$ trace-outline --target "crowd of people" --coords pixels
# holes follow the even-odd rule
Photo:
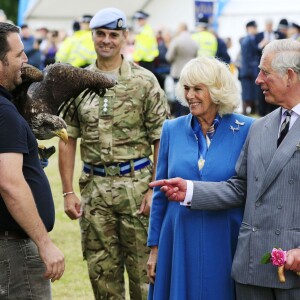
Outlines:
[[[263,47],[270,41],[276,39],[289,38],[300,41],[300,25],[282,18],[275,29],[272,19],[266,19],[264,30],[258,32],[258,25],[254,19],[245,24],[245,36],[240,38],[240,50],[237,57],[230,57],[228,49],[232,46],[230,37],[220,38],[211,28],[209,19],[200,14],[193,31],[184,23],[178,24],[178,28],[161,28],[155,29],[149,25],[148,19],[152,17],[144,11],[137,11],[132,18],[133,22],[128,28],[129,34],[122,51],[123,55],[129,60],[138,64],[154,73],[158,80],[161,87],[165,90],[167,95],[172,115],[176,117],[188,114],[189,110],[176,99],[175,89],[182,66],[191,59],[200,56],[217,57],[229,65],[240,81],[242,98],[241,105],[243,114],[263,116],[274,110],[276,106],[265,103],[264,97],[254,82],[259,71],[257,67]],[[26,24],[21,25],[21,31],[22,41],[25,46],[25,52],[29,59],[29,63],[41,69],[54,62],[60,62],[69,63],[77,67],[85,67],[95,61],[96,57],[89,27],[89,23],[92,17],[91,15],[84,15],[75,19],[71,30],[61,29],[50,30],[44,27],[33,30]],[[195,46],[198,50],[195,54]]]
[[[231,40],[223,40],[210,30],[210,20],[202,15],[198,18],[195,32],[191,32],[186,23],[180,23],[174,35],[161,30],[156,33],[148,23],[149,14],[138,10],[133,17],[135,25],[130,29],[125,13],[117,8],[104,8],[92,15],[84,15],[74,22],[72,35],[40,27],[34,34],[26,23],[19,27],[7,22],[0,22],[0,249],[0,271],[2,275],[0,298],[51,299],[51,282],[60,279],[64,271],[64,256],[50,239],[48,233],[53,228],[55,212],[50,185],[38,158],[37,142],[28,125],[11,101],[11,92],[22,83],[21,69],[27,62],[41,69],[54,62],[64,62],[115,78],[119,83],[85,102],[80,96],[64,108],[61,115],[67,124],[69,143],[59,142],[59,171],[61,178],[65,212],[71,220],[79,219],[83,256],[86,261],[90,280],[95,299],[125,299],[124,270],[128,273],[130,298],[134,300],[190,300],[194,299],[217,300],[295,300],[300,298],[299,277],[300,268],[299,229],[300,208],[298,204],[300,155],[300,59],[299,26],[282,18],[275,31],[271,20],[266,20],[264,32],[257,32],[257,23],[253,20],[246,24],[246,36],[240,39],[241,49],[237,69],[242,88],[240,92],[237,78],[229,64],[233,62],[228,53]],[[282,266],[287,270],[285,285],[276,280],[277,272],[273,266],[260,265],[260,257],[276,246],[283,252]],[[74,170],[78,139],[80,139],[80,155],[83,165],[79,180],[80,196],[74,190]],[[164,90],[167,75],[176,83],[176,98],[168,99]],[[235,113],[243,98],[243,114]],[[257,120],[247,115],[255,113],[262,117]]]
[[[243,114],[256,114],[260,116],[264,116],[268,113],[274,110],[277,106],[272,104],[266,103],[264,99],[264,96],[261,91],[255,83],[255,79],[259,72],[258,66],[262,53],[263,48],[272,40],[289,38],[291,39],[300,41],[300,26],[295,23],[289,23],[287,19],[281,19],[276,29],[274,29],[274,25],[272,19],[265,19],[265,27],[263,31],[258,32],[258,26],[255,20],[250,21],[246,23],[246,36],[240,39],[240,44],[241,48],[237,65],[238,71],[238,76],[241,82],[243,107]]]

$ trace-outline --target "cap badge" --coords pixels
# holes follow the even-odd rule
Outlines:
[[[119,20],[118,18],[117,26],[118,28],[122,28],[123,25],[123,21],[121,17]]]

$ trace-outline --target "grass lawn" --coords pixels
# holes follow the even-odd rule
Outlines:
[[[80,232],[78,220],[75,221],[68,218],[64,211],[64,203],[62,195],[62,190],[59,172],[58,169],[58,157],[57,152],[50,157],[48,166],[45,171],[49,179],[54,199],[56,211],[56,220],[54,229],[50,234],[52,239],[65,255],[66,267],[63,277],[58,281],[56,281],[52,284],[53,300],[74,300],[78,299],[83,300],[87,300],[94,299],[91,286],[89,281],[86,263],[82,257],[80,238]],[[81,166],[79,151],[76,160],[76,169],[74,177],[75,181],[74,188],[78,192],[78,182]],[[58,151],[58,138],[54,138],[48,141],[40,141],[40,144],[43,144],[48,147],[49,146],[54,145]]]
[[[43,144],[47,147],[54,145],[56,149],[56,153],[51,156],[49,160],[49,165],[45,168],[45,172],[49,180],[55,204],[56,214],[56,220],[54,229],[50,234],[51,238],[64,254],[66,266],[65,273],[59,281],[55,281],[52,285],[53,300],[92,300],[94,299],[91,285],[89,280],[86,262],[83,259],[81,250],[80,231],[78,220],[75,221],[68,218],[68,217],[64,212],[64,200],[62,194],[62,189],[58,166],[58,138],[54,138],[46,141],[39,141],[39,144]],[[79,143],[77,149],[77,153],[75,165],[74,182],[74,189],[79,196],[79,190],[78,181],[82,167],[82,163],[80,159],[79,148]],[[128,277],[125,271],[126,296],[126,300],[130,299],[128,291]]]

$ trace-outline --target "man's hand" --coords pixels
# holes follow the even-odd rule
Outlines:
[[[149,189],[144,196],[138,212],[138,214],[141,214],[145,216],[149,216],[150,212],[150,210],[152,202],[152,196],[153,192],[152,189]]]
[[[51,240],[39,248],[39,253],[42,260],[45,263],[46,267],[45,278],[49,279],[53,282],[60,279],[64,272],[65,267],[64,256],[62,252],[53,244]]]
[[[81,202],[77,196],[75,195],[77,194],[68,194],[64,199],[64,210],[70,219],[74,220],[80,218],[82,214],[81,207]]]
[[[147,264],[147,276],[149,280],[150,283],[154,284],[155,279],[156,275],[156,270],[157,258],[158,248],[157,246],[153,246],[152,248],[151,246],[151,251],[149,255],[149,258]]]
[[[286,262],[284,268],[288,270],[290,270],[296,272],[300,272],[300,249],[296,248],[297,249],[292,249],[288,251],[287,250],[287,255]]]
[[[159,180],[148,183],[151,188],[160,186],[161,188],[160,190],[164,193],[169,200],[174,201],[182,202],[185,199],[187,190],[187,184],[186,180],[177,177],[177,178]]]

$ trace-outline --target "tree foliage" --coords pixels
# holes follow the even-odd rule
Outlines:
[[[0,0],[0,9],[2,9],[5,13],[7,17],[7,19],[12,21],[16,24],[17,24],[18,10],[18,0]]]

